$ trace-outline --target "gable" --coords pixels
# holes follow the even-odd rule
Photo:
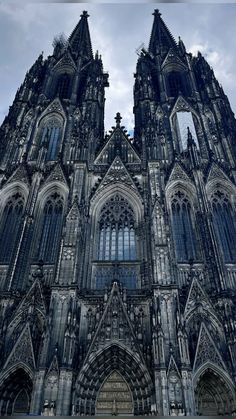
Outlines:
[[[199,368],[206,363],[209,362],[213,363],[222,368],[227,371],[227,369],[217,348],[205,324],[203,323],[202,323],[199,335],[197,347],[195,357],[193,369],[193,371],[197,371],[198,367]]]
[[[121,157],[116,157],[98,187],[97,191],[103,189],[109,185],[111,184],[120,183],[124,184],[132,189],[136,192],[138,192],[137,188],[129,173],[128,172],[120,158]]]
[[[115,156],[120,157],[124,161],[128,163],[140,163],[140,159],[127,137],[122,129],[118,127],[114,130],[109,138],[103,148],[98,155],[95,160],[95,164],[109,164],[113,160]]]
[[[178,181],[176,180],[191,182],[192,184],[192,182],[188,175],[182,167],[178,162],[175,162],[174,166],[173,167],[168,180],[168,184],[174,181]]]

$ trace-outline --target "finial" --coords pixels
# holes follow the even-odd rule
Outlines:
[[[118,113],[117,111],[116,116],[114,119],[116,120],[116,125],[119,126],[120,126],[121,120],[122,118],[119,112]]]
[[[156,16],[161,16],[161,14],[159,10],[160,9],[155,9],[153,15]]]
[[[79,16],[81,17],[88,18],[89,16],[87,11],[83,11],[83,13]]]

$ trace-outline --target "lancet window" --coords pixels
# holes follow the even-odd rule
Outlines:
[[[175,71],[172,71],[172,72],[168,74],[169,95],[173,97],[177,97],[180,93],[184,93],[184,87],[182,82],[182,78],[180,73]]]
[[[107,202],[102,209],[99,222],[99,252],[98,256],[99,260],[135,260],[136,258],[135,226],[135,219],[133,210],[126,200],[119,195],[116,195]]]
[[[196,239],[193,224],[193,217],[192,208],[190,203],[186,195],[183,192],[179,191],[172,196],[171,207],[171,216],[173,235],[174,240],[176,257],[178,262],[188,262],[193,259],[196,259],[197,254],[196,249]]]
[[[56,119],[51,119],[53,120],[49,120],[47,124],[43,127],[41,138],[41,145],[44,145],[47,149],[46,160],[48,161],[55,160],[57,157],[59,149],[59,145],[61,132],[61,126],[58,120]]]
[[[22,217],[24,206],[24,199],[21,194],[17,192],[9,198],[7,202],[3,211],[1,223],[0,248],[0,263],[8,263],[10,260],[12,252],[16,239]]]
[[[62,227],[63,215],[63,198],[57,193],[55,193],[49,197],[46,202],[43,209],[41,225],[41,232],[39,241],[39,245],[37,254],[37,258],[42,260],[47,263],[54,263],[57,255],[61,232]]]
[[[222,191],[216,191],[212,197],[212,207],[213,221],[216,233],[223,252],[224,260],[227,262],[236,262],[236,228],[235,213],[229,200],[227,196]]]
[[[70,78],[69,74],[65,73],[66,74],[63,74],[59,77],[57,85],[57,93],[60,98],[65,99],[69,97],[70,79]]]

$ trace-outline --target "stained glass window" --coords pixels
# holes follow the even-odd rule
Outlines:
[[[224,258],[226,262],[236,262],[236,238],[235,213],[229,200],[223,192],[217,191],[212,198],[212,205],[213,221],[218,240],[221,246],[223,253]]]
[[[102,209],[99,224],[99,254],[98,256],[99,260],[116,260],[120,261],[125,260],[136,260],[136,254],[135,232],[134,221],[134,214],[132,209],[125,199],[119,195],[116,195],[107,202]]]
[[[60,238],[62,226],[63,210],[63,201],[60,195],[56,193],[49,197],[45,204],[43,211],[42,218],[42,228],[40,237],[37,257],[45,262],[50,263],[54,262],[57,254]]]
[[[188,262],[192,259],[196,259],[196,239],[193,226],[193,218],[191,206],[185,194],[179,191],[173,197],[171,202],[172,222],[173,236],[174,240],[176,257],[178,262]]]
[[[18,193],[16,193],[9,199],[4,209],[2,217],[1,225],[0,248],[0,262],[4,263],[8,263],[10,260],[12,252],[16,239],[20,224],[24,206],[24,200],[22,196]]]

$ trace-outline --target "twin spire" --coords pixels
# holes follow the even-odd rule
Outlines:
[[[178,49],[177,44],[168,28],[161,17],[161,14],[157,8],[153,13],[154,19],[149,45],[149,52],[155,55],[158,53],[163,53],[168,52],[170,48]],[[69,42],[72,52],[77,56],[75,57],[81,56],[89,59],[93,57],[91,40],[90,35],[88,23],[88,15],[87,11],[82,11],[81,18],[79,22],[71,34],[69,38]]]

